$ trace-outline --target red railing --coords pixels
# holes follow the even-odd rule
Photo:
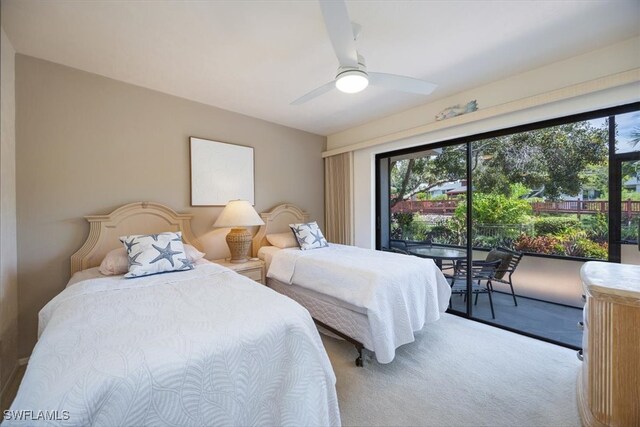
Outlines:
[[[402,201],[396,204],[392,209],[392,213],[399,212],[417,213],[426,214],[452,214],[455,210],[459,202],[456,200],[445,200],[441,201]]]
[[[560,213],[587,214],[607,213],[609,201],[558,201],[556,202],[530,202],[534,213]],[[392,208],[392,212],[404,212],[426,214],[438,214],[445,215],[452,214],[458,205],[459,200],[444,200],[440,201],[403,201],[398,203]],[[628,200],[622,202],[622,215],[635,216],[640,214],[640,201],[634,201]]]

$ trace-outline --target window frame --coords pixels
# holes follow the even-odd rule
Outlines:
[[[569,115],[505,128],[452,139],[447,139],[426,144],[375,154],[375,194],[376,200],[375,209],[376,249],[382,249],[381,238],[381,214],[382,204],[380,187],[384,181],[388,183],[389,178],[382,179],[379,165],[382,160],[414,153],[448,146],[466,144],[468,153],[472,143],[480,140],[504,136],[576,122],[604,118],[611,118],[617,115],[640,110],[640,101],[627,104]],[[619,225],[621,220],[619,209],[612,210],[612,198],[620,200],[620,186],[616,186],[615,179],[619,178],[619,173],[613,170],[618,162],[632,156],[636,156],[637,152],[615,154],[615,118],[609,122],[609,169],[608,256],[607,260],[571,256],[544,254],[532,252],[523,252],[528,256],[583,262],[590,261],[596,261],[621,262],[621,244],[633,244],[620,242],[620,230],[616,231],[615,223]],[[468,212],[472,209],[472,186],[473,179],[470,163],[467,167],[468,192],[466,197],[471,201],[468,205]],[[472,217],[469,212],[467,218],[467,231],[469,240],[472,230]],[[485,251],[490,249],[473,247],[472,250]],[[390,208],[387,214],[390,229]]]

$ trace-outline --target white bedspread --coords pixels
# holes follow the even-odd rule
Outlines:
[[[425,323],[439,320],[441,312],[446,311],[451,294],[451,289],[444,276],[432,260],[405,255],[334,244],[326,248],[303,251],[296,249],[283,249],[273,255],[267,276],[289,284],[293,284],[326,294],[358,307],[366,309],[376,357],[380,363],[392,362],[397,347],[414,341],[414,331],[421,330]]]
[[[120,276],[85,280],[68,287],[45,306],[40,313],[40,338],[29,361],[25,376],[10,410],[57,411],[60,419],[67,410],[69,419],[57,421],[53,425],[155,426],[270,425],[336,425],[340,423],[333,371],[314,324],[307,311],[292,300],[218,265],[206,264],[187,272],[171,273],[127,280]],[[33,420],[22,422],[6,421],[6,425],[33,425]]]

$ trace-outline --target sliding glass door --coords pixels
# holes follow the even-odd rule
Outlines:
[[[467,144],[448,144],[431,147],[422,151],[397,152],[378,157],[378,245],[380,249],[431,259],[450,279],[456,275],[455,266],[457,262],[466,262],[469,256],[468,245],[467,197],[468,189]],[[450,310],[461,313],[469,313],[468,300],[465,296],[468,282],[465,277],[459,276],[452,288],[458,297],[452,298]]]
[[[612,215],[615,219],[612,238],[617,250],[619,250],[619,258],[622,263],[640,265],[640,111],[635,111],[624,114],[614,116],[615,151],[613,156],[612,175],[616,185],[612,192],[612,201],[615,196],[616,203],[612,203],[615,210]]]
[[[574,326],[582,317],[582,290],[578,271],[583,262],[591,260],[640,264],[640,102],[631,105],[547,121],[459,139],[377,155],[377,248],[435,259],[454,290],[449,310],[456,313],[571,347],[580,347],[581,334]],[[500,259],[491,283],[482,276],[492,268],[481,264],[494,262]]]

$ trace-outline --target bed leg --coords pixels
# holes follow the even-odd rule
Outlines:
[[[357,346],[356,348],[358,352],[358,356],[355,361],[356,366],[358,367],[362,367],[364,366],[362,354],[363,352],[363,347]]]

